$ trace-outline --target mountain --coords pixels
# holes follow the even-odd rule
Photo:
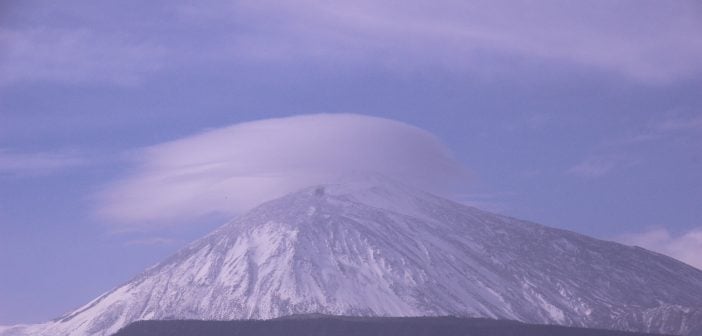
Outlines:
[[[453,316],[498,318],[534,323],[673,334],[702,335],[702,271],[668,257],[636,247],[630,247],[479,210],[382,178],[311,187],[263,204],[223,226],[135,278],[61,318],[39,325],[13,327],[0,332],[1,336],[30,335],[108,336],[134,321],[158,319],[269,319],[287,315],[312,313],[358,316]]]
[[[307,315],[293,318],[262,320],[216,321],[181,320],[161,321],[149,320],[132,323],[113,336],[227,336],[233,335],[244,336],[331,336],[433,336],[437,335],[446,336],[541,336],[545,335],[558,336],[646,336],[650,334],[546,325],[523,324],[516,321],[471,318],[441,317],[347,317]]]

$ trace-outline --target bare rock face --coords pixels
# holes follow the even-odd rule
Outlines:
[[[702,335],[702,271],[660,254],[482,211],[389,181],[374,180],[312,187],[266,203],[225,225],[125,284],[109,292],[62,318],[40,325],[10,327],[0,331],[1,336],[18,335],[111,335],[133,321],[157,319],[266,319],[295,314],[320,314],[362,316],[435,316],[488,317],[536,323],[673,334]]]

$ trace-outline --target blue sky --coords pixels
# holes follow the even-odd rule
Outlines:
[[[702,8],[697,1],[539,1],[357,1],[280,3],[268,1],[172,1],[99,3],[91,1],[5,1],[0,4],[0,301],[0,324],[40,322],[60,315],[126,280],[246,208],[235,204],[229,209],[181,206],[198,202],[172,203],[156,211],[135,213],[124,205],[151,205],[155,198],[174,195],[174,185],[141,183],[175,165],[191,163],[200,153],[252,165],[235,169],[246,179],[281,165],[274,155],[232,154],[228,147],[259,148],[264,140],[305,158],[285,173],[306,174],[335,151],[332,145],[305,152],[309,142],[289,142],[300,137],[288,127],[298,119],[268,119],[322,113],[301,124],[302,129],[341,131],[351,154],[337,158],[341,163],[358,164],[351,157],[383,169],[411,166],[408,177],[444,159],[466,171],[450,194],[454,199],[489,210],[606,239],[645,246],[702,267],[702,39]],[[253,189],[250,184],[232,184],[232,192],[245,200]],[[214,181],[224,177],[207,170],[196,176]],[[271,132],[247,137],[252,128],[261,127]],[[380,148],[394,154],[379,159]],[[364,139],[364,129],[377,130]]]

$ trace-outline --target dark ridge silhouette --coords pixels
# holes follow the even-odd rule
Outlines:
[[[159,320],[137,321],[120,330],[113,336],[297,336],[465,336],[614,336],[633,336],[654,335],[649,334],[619,331],[546,325],[527,324],[514,321],[475,318],[437,317],[371,317],[367,318],[316,315],[296,315],[270,320],[205,321],[199,320]]]

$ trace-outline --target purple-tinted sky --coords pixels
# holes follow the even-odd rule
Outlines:
[[[454,199],[494,211],[603,238],[642,245],[702,267],[702,10],[699,1],[303,1],[284,3],[269,1],[0,1],[0,324],[43,321],[60,315],[124,281],[254,203],[305,183],[319,182],[334,172],[373,169],[438,186],[426,171],[452,177]]]

